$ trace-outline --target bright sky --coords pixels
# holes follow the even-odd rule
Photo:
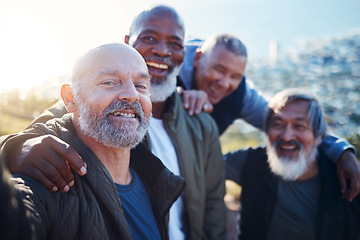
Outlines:
[[[128,30],[133,12],[141,6],[151,3],[159,3],[158,1],[130,0],[0,0],[0,89],[31,86],[35,83],[70,72],[73,63],[80,54],[99,45],[112,42],[123,42],[124,36]],[[244,0],[167,0],[166,3],[175,7],[184,19],[187,35],[205,38],[213,34],[223,32],[229,32],[239,36],[248,48],[249,58],[267,56],[269,41],[276,40],[283,45],[287,45],[299,38],[330,36],[345,33],[351,30],[360,29],[360,0],[354,0]]]

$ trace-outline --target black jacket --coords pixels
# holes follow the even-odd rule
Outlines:
[[[241,221],[240,228],[241,234],[239,239],[258,239],[256,240],[266,239],[268,230],[277,199],[277,191],[278,177],[272,173],[268,164],[266,152],[264,148],[249,149],[247,155],[243,171],[241,202]],[[323,153],[319,151],[319,164],[321,183],[321,190],[318,208],[317,219],[317,239],[322,240],[343,240],[359,239],[360,229],[360,198],[358,195],[351,203],[341,197],[341,193],[336,172],[335,165],[326,158]]]

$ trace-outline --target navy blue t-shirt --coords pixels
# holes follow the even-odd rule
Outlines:
[[[118,193],[125,213],[125,217],[130,228],[132,235],[135,240],[139,239],[147,239],[152,240],[161,239],[157,224],[153,213],[151,203],[143,184],[137,174],[131,169],[133,176],[133,180],[131,184],[125,185],[115,184]]]

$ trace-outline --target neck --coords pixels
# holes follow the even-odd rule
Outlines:
[[[106,167],[114,181],[115,182],[122,185],[126,185],[130,183],[132,179],[131,173],[129,168],[130,160],[130,149],[121,149],[108,147],[94,140],[94,139],[83,134],[77,122],[73,120],[75,128],[79,137],[87,147],[91,149],[105,167]]]
[[[301,181],[309,179],[315,176],[319,173],[319,169],[318,162],[317,160],[313,161],[308,165],[307,171],[300,176],[297,180],[297,181]]]
[[[152,105],[152,115],[153,117],[158,119],[162,119],[162,116],[163,114],[166,110],[167,100],[163,101],[165,102],[153,102]]]

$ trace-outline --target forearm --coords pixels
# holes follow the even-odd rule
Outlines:
[[[35,131],[29,131],[26,133],[18,133],[10,135],[5,136],[1,139],[1,143],[0,158],[3,163],[11,170],[13,170],[11,168],[10,161],[14,161],[14,159],[16,159],[20,157],[21,153],[21,147],[23,143],[27,140],[31,138],[34,138],[41,135],[41,134]]]
[[[321,145],[320,146],[321,150],[325,153],[327,157],[333,161],[335,163],[336,163],[341,155],[344,151],[349,150],[353,151],[354,155],[356,152],[356,150],[354,146],[350,144],[347,140],[343,138],[339,138],[333,135],[326,135],[322,141]]]
[[[241,182],[243,169],[245,163],[247,154],[247,150],[241,149],[236,151],[228,153],[224,156],[226,167],[226,179],[232,180],[236,183],[241,186],[242,184],[242,180]]]
[[[240,118],[241,118],[248,123],[261,130],[263,130],[263,125],[264,119],[267,109],[268,102],[266,98],[263,97],[261,93],[256,90],[253,85],[253,84],[248,81],[246,83],[246,87],[241,110],[240,114]]]

